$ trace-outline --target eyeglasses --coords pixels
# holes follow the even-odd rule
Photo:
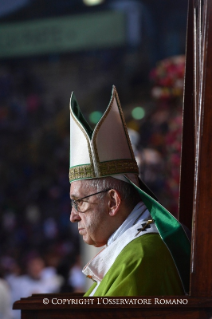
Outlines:
[[[83,203],[83,199],[88,198],[88,197],[96,195],[101,193],[106,192],[112,189],[110,188],[103,190],[98,192],[84,197],[76,200],[71,199],[71,206],[75,208],[75,209],[77,212],[79,208],[80,209]]]

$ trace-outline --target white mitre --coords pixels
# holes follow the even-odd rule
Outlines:
[[[106,110],[94,129],[93,131],[83,116],[73,93],[72,93],[70,101],[70,156],[69,179],[70,183],[77,180],[100,178],[110,176],[127,182],[131,182],[144,191],[153,198],[157,200],[155,196],[143,181],[138,178],[139,170],[135,158],[120,103],[118,95],[115,86],[113,86],[111,100]]]
[[[115,86],[113,86],[111,100],[105,112],[93,131],[92,130],[84,118],[80,110],[73,92],[70,101],[70,159],[69,180],[70,182],[82,179],[90,179],[111,176],[122,180],[127,181],[123,174],[134,183],[138,186],[138,168],[132,148],[127,129],[117,92]]]

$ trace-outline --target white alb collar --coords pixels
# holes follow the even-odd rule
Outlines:
[[[127,218],[126,219],[118,229],[112,234],[108,240],[107,245],[108,246],[119,237],[129,228],[141,220],[146,220],[150,218],[151,218],[150,214],[145,205],[143,202],[139,202],[134,208]]]

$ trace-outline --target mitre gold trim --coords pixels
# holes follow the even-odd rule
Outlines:
[[[99,170],[100,174],[99,178],[110,175],[119,174],[130,173],[134,173],[138,175],[138,168],[137,164],[135,160],[127,159],[123,159],[121,160],[116,160],[99,163]],[[84,179],[88,179],[97,178],[94,171],[93,166],[88,164],[89,165],[86,165],[76,166],[69,169],[69,181],[72,182],[73,180]]]
[[[99,163],[100,176],[112,175],[116,174],[133,173],[137,174],[139,173],[137,164],[135,160],[127,159],[124,159],[120,160],[116,160]]]
[[[70,183],[74,180],[81,179],[85,179],[94,178],[94,174],[95,176],[93,165],[88,164],[86,165],[82,165],[73,167],[69,169],[69,179]]]

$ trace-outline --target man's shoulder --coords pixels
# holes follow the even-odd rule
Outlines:
[[[160,256],[162,255],[160,254],[170,254],[166,246],[162,240],[159,234],[155,233],[149,233],[136,238],[127,244],[120,253],[117,257],[117,261],[121,258],[135,260],[146,258],[156,258]]]

